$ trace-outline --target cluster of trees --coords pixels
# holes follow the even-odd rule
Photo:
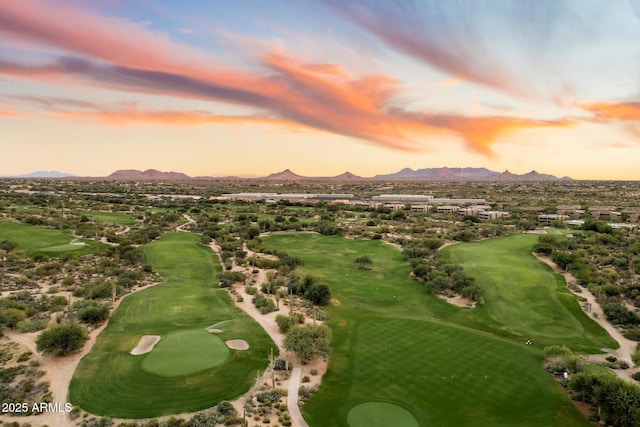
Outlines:
[[[441,294],[453,292],[458,294],[473,301],[480,301],[484,294],[484,290],[476,284],[473,278],[465,274],[462,266],[451,263],[439,256],[438,250],[444,242],[440,239],[436,238],[424,238],[416,241],[408,240],[404,242],[403,254],[409,261],[412,268],[413,275],[420,280],[424,281],[431,290],[437,294]]]
[[[332,296],[331,291],[328,285],[321,283],[319,278],[311,275],[306,275],[302,278],[296,275],[292,275],[287,286],[289,293],[295,295],[302,296],[313,304],[322,306],[327,305],[330,301]]]
[[[640,326],[640,317],[626,306],[625,300],[640,308],[640,285],[635,277],[640,270],[640,240],[636,234],[631,234],[625,230],[615,230],[602,221],[591,221],[584,224],[584,228],[569,236],[540,235],[534,251],[548,256],[561,268],[575,276],[580,285],[589,289],[596,296],[610,322],[629,328],[634,328]]]
[[[570,376],[568,387],[574,399],[592,404],[597,407],[596,419],[608,425],[623,427],[640,425],[640,387],[608,374],[599,374],[580,373]]]
[[[316,324],[318,325],[294,326],[289,329],[285,336],[283,343],[284,349],[296,352],[301,359],[305,361],[309,361],[321,356],[327,357],[329,353],[332,334],[331,329],[327,326],[323,324]]]

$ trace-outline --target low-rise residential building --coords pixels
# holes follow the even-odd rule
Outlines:
[[[541,214],[539,215],[538,216],[538,221],[542,223],[549,223],[557,221],[564,221],[570,218],[566,215],[556,214]]]
[[[488,206],[483,206],[473,205],[475,206],[470,206],[458,209],[458,213],[462,215],[477,215],[482,212],[488,209]]]
[[[510,215],[510,213],[505,211],[483,211],[478,214],[478,217],[482,220],[491,220],[501,218],[508,218]]]
[[[460,207],[456,206],[447,205],[437,206],[437,212],[440,213],[457,213]]]

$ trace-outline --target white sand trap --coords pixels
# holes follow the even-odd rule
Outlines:
[[[229,340],[224,343],[231,349],[236,350],[247,350],[249,349],[249,345],[245,340],[239,339],[235,339],[237,340]]]
[[[146,335],[141,337],[137,345],[129,354],[135,355],[139,355],[144,354],[150,352],[159,341],[160,341],[161,337],[157,335]]]
[[[211,328],[207,329],[207,332],[212,333],[219,333],[224,332],[220,329],[216,328]]]

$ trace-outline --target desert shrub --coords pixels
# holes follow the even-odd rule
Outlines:
[[[627,325],[636,325],[640,324],[640,317],[631,311],[622,304],[618,303],[607,303],[602,306],[603,311],[606,316],[608,320],[614,324]]]
[[[640,328],[631,328],[624,332],[625,339],[626,338],[635,341],[640,341]]]
[[[274,369],[277,370],[286,370],[287,366],[287,364],[285,360],[281,359],[276,359],[274,362]]]
[[[606,357],[606,360],[609,362],[615,362],[617,361],[617,357],[610,355]]]
[[[20,321],[16,324],[16,328],[22,332],[28,333],[29,332],[34,332],[45,329],[47,325],[47,320],[43,319],[27,319]]]
[[[304,375],[306,376],[302,377],[301,381],[302,383],[306,383],[310,382],[310,380],[309,376]]]
[[[305,291],[304,295],[306,299],[317,305],[324,305],[328,304],[331,298],[331,293],[330,289],[327,285],[323,284],[313,284]]]
[[[65,355],[80,348],[88,338],[86,330],[81,325],[70,323],[62,323],[53,325],[39,335],[36,341],[37,349],[45,355],[51,354],[56,355]]]
[[[217,406],[217,413],[223,415],[227,416],[228,415],[235,415],[237,411],[235,409],[231,403],[227,401],[221,401]]]
[[[279,328],[280,332],[284,333],[288,332],[290,328],[297,324],[297,318],[291,316],[277,315],[275,319],[276,322]]]
[[[276,402],[282,397],[287,395],[287,391],[283,389],[274,389],[266,391],[256,394],[256,398],[259,402],[264,403],[265,401]]]
[[[266,314],[271,312],[276,311],[276,307],[273,301],[263,295],[259,294],[253,297],[253,301],[254,305],[259,309],[262,314]]]
[[[315,316],[316,320],[321,321],[326,321],[330,319],[330,315],[326,312],[322,310],[319,309],[315,311]]]
[[[631,376],[633,379],[639,382],[640,382],[640,371],[633,373]]]
[[[316,375],[318,374],[318,370],[316,369],[311,369],[310,373],[312,374],[310,375]]]
[[[231,286],[235,283],[242,282],[246,279],[244,273],[237,271],[227,271],[220,274],[219,286],[222,288],[226,288]]]
[[[18,357],[17,362],[19,363],[24,362],[28,360],[32,354],[30,351],[28,351],[23,353]]]
[[[249,295],[256,295],[256,294],[258,291],[257,287],[251,286],[246,286],[245,288],[245,292]]]
[[[107,305],[95,304],[88,304],[78,309],[77,314],[78,319],[83,322],[93,324],[101,322],[105,320],[109,317],[109,308]]]
[[[298,391],[298,394],[300,397],[305,399],[308,398],[315,393],[316,390],[313,387],[301,386]]]

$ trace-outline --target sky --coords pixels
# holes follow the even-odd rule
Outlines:
[[[263,176],[288,168],[305,176],[334,176],[348,171],[361,176],[392,173],[404,168],[479,167],[522,174],[532,170],[580,179],[640,180],[640,0],[269,0],[199,1],[109,0],[81,1],[0,0],[0,176],[19,175],[41,170],[56,170],[81,176],[105,176],[118,169],[177,171],[193,176]]]

